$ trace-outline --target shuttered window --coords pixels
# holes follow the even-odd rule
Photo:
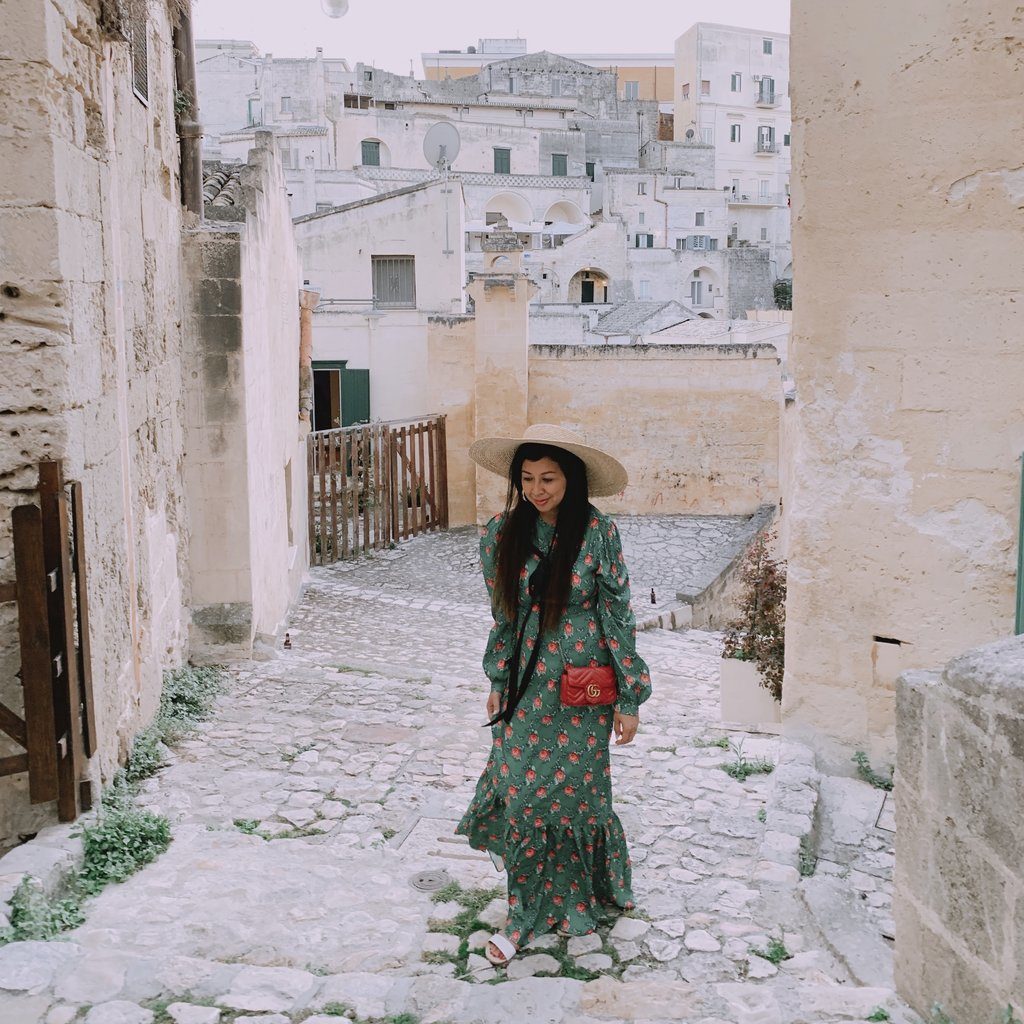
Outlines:
[[[146,0],[132,0],[128,7],[128,29],[129,49],[132,68],[133,90],[138,98],[148,104],[149,96],[148,33],[148,12]]]
[[[493,152],[494,156],[494,173],[501,174],[510,174],[510,157],[511,151],[507,148],[494,148]]]
[[[363,166],[380,166],[380,141],[363,140],[361,144],[361,161]]]
[[[375,308],[416,308],[415,272],[414,258],[409,256],[371,256],[372,268],[373,300]]]
[[[552,154],[552,176],[567,176],[567,154]]]

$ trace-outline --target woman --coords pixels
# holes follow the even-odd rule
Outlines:
[[[491,963],[504,966],[525,943],[554,928],[564,935],[587,935],[612,908],[632,908],[631,869],[624,831],[612,805],[609,740],[614,729],[617,744],[631,743],[638,726],[638,706],[651,695],[649,671],[635,650],[635,623],[619,534],[614,522],[591,505],[588,498],[621,492],[628,479],[622,464],[567,429],[535,424],[520,439],[487,438],[474,443],[469,454],[480,466],[509,477],[507,509],[488,523],[479,547],[494,618],[483,663],[492,685],[486,708],[493,728],[492,752],[469,808],[456,829],[508,871],[509,920],[503,932],[493,936],[486,952]],[[593,703],[579,705],[563,703],[563,671],[570,666],[569,683],[580,679],[580,666],[598,669],[585,675]],[[568,687],[565,694],[574,701],[581,691]]]

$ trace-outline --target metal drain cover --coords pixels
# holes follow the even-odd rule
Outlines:
[[[413,876],[410,880],[410,884],[418,890],[430,892],[439,890],[452,881],[450,875],[443,870],[421,872]]]

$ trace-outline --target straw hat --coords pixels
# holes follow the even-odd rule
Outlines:
[[[477,440],[469,449],[470,458],[481,467],[507,478],[515,453],[519,446],[529,443],[547,445],[565,449],[580,458],[586,466],[588,489],[591,496],[599,497],[616,494],[624,490],[628,482],[628,473],[619,461],[605,451],[589,445],[574,431],[553,424],[536,424],[527,428],[523,436],[518,438],[488,437]]]

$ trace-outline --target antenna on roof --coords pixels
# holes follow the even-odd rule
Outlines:
[[[449,122],[439,122],[431,127],[424,137],[423,150],[426,160],[437,170],[443,181],[443,188],[445,215],[445,238],[444,255],[449,256],[453,254],[450,243],[449,232],[449,214],[448,210],[450,189],[449,184],[449,171],[460,150],[460,136],[455,126]]]

